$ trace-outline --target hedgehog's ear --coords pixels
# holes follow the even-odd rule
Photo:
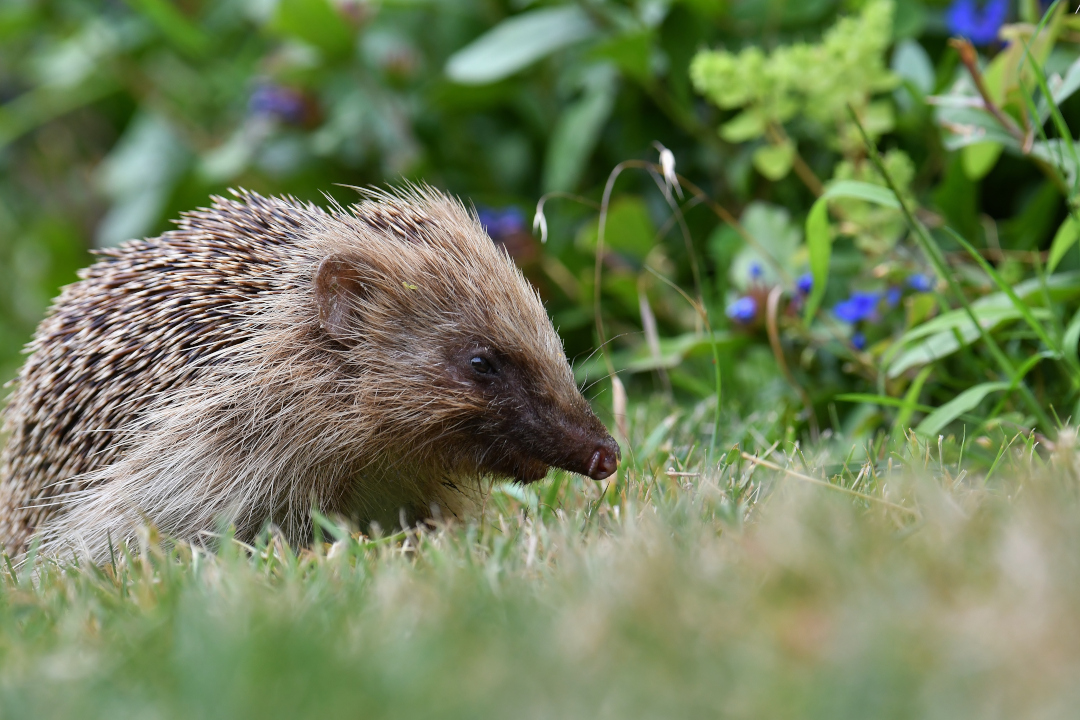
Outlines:
[[[351,345],[355,335],[357,300],[363,295],[364,287],[353,264],[335,254],[324,259],[320,264],[315,275],[315,294],[321,328],[335,340],[346,345]]]

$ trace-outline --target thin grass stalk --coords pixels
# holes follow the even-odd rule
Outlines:
[[[1050,337],[1043,326],[1033,315],[1027,305],[1019,297],[1009,283],[1005,282],[997,272],[975,249],[967,240],[950,227],[944,226],[944,230],[967,250],[969,254],[991,278],[995,285],[1006,294],[1023,319],[1041,340],[1066,367],[1070,374],[1074,387],[1080,385],[1080,368],[1072,367],[1065,355],[1059,342]],[[1042,284],[1045,290],[1045,280]]]

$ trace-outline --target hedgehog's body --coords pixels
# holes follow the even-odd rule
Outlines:
[[[488,475],[538,480],[550,464],[602,478],[614,470],[618,449],[575,388],[561,346],[536,295],[460,204],[431,190],[417,190],[404,195],[375,195],[345,212],[247,194],[184,217],[178,229],[155,239],[128,243],[82,273],[80,281],[65,289],[36,335],[5,416],[7,441],[0,470],[0,540],[17,553],[36,532],[51,551],[75,547],[97,560],[144,521],[180,539],[195,540],[225,519],[245,538],[272,520],[295,542],[308,536],[310,507],[358,521],[391,524],[435,514],[457,515],[473,506]]]

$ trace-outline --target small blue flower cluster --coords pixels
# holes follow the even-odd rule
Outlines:
[[[752,261],[749,266],[747,272],[750,282],[750,294],[739,297],[728,305],[725,312],[728,318],[740,325],[750,325],[757,319],[759,310],[760,300],[764,298],[769,289],[760,282],[764,276],[764,269],[761,263],[757,261]]]
[[[908,285],[914,290],[921,293],[930,292],[933,288],[935,283],[931,277],[921,273],[912,274],[908,279]]]
[[[271,83],[264,83],[255,87],[248,101],[248,111],[250,115],[273,118],[285,122],[293,124],[301,124],[305,118],[306,110],[304,98],[298,91]]]
[[[875,322],[880,318],[883,301],[886,309],[895,308],[904,296],[902,287],[894,285],[883,291],[856,291],[833,307],[833,314],[839,320],[854,324],[866,321]],[[726,316],[739,325],[749,325],[757,319],[760,307],[760,301],[767,289],[752,286],[748,294],[738,297],[726,307]],[[794,296],[791,307],[797,310],[813,289],[813,275],[805,272],[796,279]],[[936,282],[927,274],[915,273],[907,277],[906,284],[912,291],[919,293],[931,292]],[[863,349],[866,344],[866,336],[860,332],[855,332],[850,340],[857,349]],[[751,280],[756,282],[763,274],[760,264],[751,263],[748,272]]]
[[[757,312],[757,301],[752,297],[742,296],[727,306],[726,315],[734,321],[740,324],[749,324],[756,318]]]
[[[519,208],[512,206],[497,208],[479,207],[477,212],[480,223],[494,240],[499,240],[524,231],[525,227],[525,216]]]
[[[976,0],[955,0],[946,11],[945,18],[948,29],[951,34],[966,38],[976,45],[988,45],[997,41],[999,30],[1007,18],[1009,7],[1009,0],[988,0],[980,5]]]
[[[902,298],[903,293],[901,287],[893,286],[883,292],[879,291],[855,291],[847,299],[836,304],[833,308],[833,314],[839,320],[854,324],[866,321],[873,323],[880,319],[882,300],[887,310],[896,307]],[[914,291],[920,293],[931,292],[936,282],[930,277],[920,272],[907,277],[907,285]],[[860,351],[866,347],[867,340],[864,332],[856,331],[851,337],[851,344]]]
[[[813,277],[811,273],[805,273],[799,276],[796,281],[796,290],[802,295],[807,295],[811,292],[813,285]]]
[[[850,297],[834,306],[833,313],[839,319],[847,322],[854,323],[875,318],[882,295],[880,292],[872,292],[854,291]]]

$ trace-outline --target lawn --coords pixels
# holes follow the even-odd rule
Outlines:
[[[1075,434],[1065,430],[1052,450],[1020,437],[1004,452],[990,477],[960,471],[958,442],[924,443],[913,437],[879,449],[873,459],[778,447],[754,454],[733,450],[717,463],[679,462],[691,450],[681,426],[665,446],[604,484],[561,475],[535,487],[497,486],[482,519],[372,540],[321,519],[322,542],[296,552],[267,532],[253,547],[221,538],[219,552],[168,544],[147,531],[137,547],[117,547],[115,562],[100,568],[37,560],[4,575],[0,593],[0,703],[4,717],[507,717],[1072,717],[1076,711],[1080,649],[1080,461]]]

